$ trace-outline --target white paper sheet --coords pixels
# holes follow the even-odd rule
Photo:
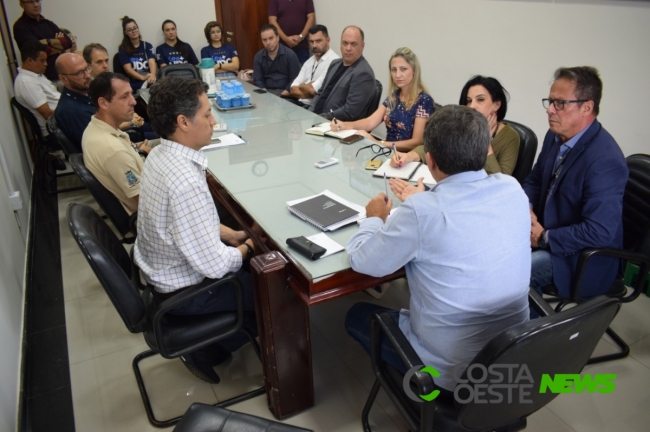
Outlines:
[[[333,240],[324,233],[319,233],[314,235],[307,237],[307,239],[316,244],[326,249],[326,253],[319,258],[320,259],[324,258],[333,254],[344,250],[344,247],[339,244]]]
[[[247,143],[241,137],[233,133],[230,133],[216,137],[220,142],[208,145],[202,148],[202,151],[206,151],[232,146],[238,145]]]

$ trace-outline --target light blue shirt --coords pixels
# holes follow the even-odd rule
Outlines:
[[[351,266],[355,271],[374,276],[385,276],[405,266],[411,294],[409,310],[401,310],[399,325],[425,365],[434,366],[441,374],[435,381],[437,385],[452,391],[456,385],[452,372],[457,365],[467,365],[489,340],[510,326],[527,321],[529,316],[527,296],[531,271],[530,220],[527,197],[515,179],[508,175],[498,174],[488,176],[484,170],[453,175],[439,182],[432,190],[410,196],[385,223],[378,217],[367,218],[347,244]]]

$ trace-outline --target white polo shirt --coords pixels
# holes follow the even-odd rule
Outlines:
[[[43,136],[47,136],[46,121],[36,109],[46,103],[53,112],[56,108],[61,95],[56,89],[54,85],[44,75],[35,73],[18,67],[18,73],[14,85],[15,96],[17,101],[22,105],[29,109],[35,116],[41,129]]]
[[[302,84],[311,83],[315,91],[318,92],[322,85],[330,64],[335,59],[341,57],[330,48],[325,54],[321,56],[320,60],[316,62],[316,56],[312,55],[303,65],[298,75],[291,85],[292,86],[298,86]],[[307,105],[311,105],[312,97],[307,99],[300,99],[301,102]]]

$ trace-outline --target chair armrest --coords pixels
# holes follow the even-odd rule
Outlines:
[[[137,211],[136,211],[130,215],[128,223],[129,229],[130,232],[135,236],[137,236]]]
[[[529,295],[528,293],[529,305],[541,316],[547,316],[555,314],[556,312],[540,294],[532,288],[529,288]]]
[[[589,260],[595,256],[607,256],[622,259],[633,263],[639,265],[640,269],[636,282],[632,286],[634,291],[631,295],[626,297],[621,300],[623,302],[628,302],[637,298],[643,291],[644,287],[650,268],[650,256],[641,253],[611,248],[602,248],[598,249],[592,248],[587,248],[582,251],[578,260],[576,277],[571,290],[571,295],[573,299],[579,298],[579,289]]]
[[[242,328],[244,317],[244,309],[243,290],[240,281],[234,273],[229,273],[220,279],[212,279],[206,278],[198,284],[187,289],[160,303],[155,310],[152,323],[156,337],[157,344],[161,352],[164,345],[162,337],[162,327],[161,323],[163,318],[168,312],[206,292],[219,287],[227,283],[231,283],[235,286],[236,304],[236,322],[227,332],[223,333],[217,334],[212,338],[203,342],[200,346],[206,346],[219,340],[230,336],[238,332]]]
[[[385,389],[390,387],[386,385],[386,373],[381,358],[381,345],[382,333],[398,354],[408,370],[416,366],[424,366],[422,361],[398,326],[387,312],[379,312],[371,316],[370,328],[371,338],[371,361],[373,370]],[[415,383],[420,394],[430,394],[435,388],[433,377],[428,373],[423,373],[418,371],[413,376],[411,380]]]

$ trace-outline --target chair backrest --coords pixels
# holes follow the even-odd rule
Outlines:
[[[82,153],[82,149],[79,143],[73,143],[58,126],[56,119],[54,115],[52,115],[46,120],[47,129],[56,137],[57,141],[63,150],[68,156],[77,153]]]
[[[45,143],[41,128],[36,118],[32,112],[24,106],[17,101],[15,97],[11,97],[11,102],[12,106],[19,112],[22,117],[27,123],[32,133],[37,140],[39,144],[44,145]]]
[[[124,247],[113,232],[99,215],[89,206],[73,203],[68,207],[67,214],[68,225],[72,234],[89,264],[123,320],[127,328],[133,333],[142,332],[142,327],[141,323],[145,315],[145,305],[137,289],[131,282],[133,269],[129,256]]]
[[[520,146],[517,161],[514,169],[512,175],[522,185],[526,178],[530,174],[537,151],[538,141],[536,135],[531,129],[524,125],[510,120],[505,120],[505,122],[513,128],[518,134],[520,138]]]
[[[124,75],[128,78],[120,61],[119,57],[119,53],[116,53],[113,57],[113,62],[112,60],[113,66],[113,71],[114,73],[118,73]]]
[[[179,64],[169,65],[163,68],[159,69],[158,74],[159,77],[164,77],[170,75],[185,79],[201,79],[197,68],[189,63],[187,64]]]
[[[370,117],[369,116],[374,113],[379,105],[383,88],[382,83],[378,80],[376,80],[376,84],[375,93],[368,103],[366,109],[365,114],[362,118]]]
[[[629,173],[629,177],[624,194],[623,205],[623,220],[624,248],[630,250],[650,255],[650,155],[644,154],[637,154],[626,157]]]
[[[550,390],[540,393],[543,374],[552,378],[557,374],[580,374],[604,333],[620,308],[619,300],[603,296],[599,296],[577,306],[553,315],[532,320],[526,323],[511,327],[491,340],[474,358],[461,378],[466,378],[468,370],[477,382],[481,379],[484,370],[496,365],[518,365],[513,371],[513,382],[518,375],[532,378],[532,383],[527,379],[520,380],[519,384],[532,384],[523,398],[530,402],[521,403],[519,399],[522,393],[517,389],[511,389],[490,387],[489,393],[482,389],[482,399],[497,399],[491,392],[500,394],[503,399],[501,403],[477,403],[473,400],[461,405],[458,411],[458,423],[465,428],[483,430],[497,427],[527,416],[546,405],[558,395]],[[504,374],[504,384],[509,381],[508,372],[505,368],[495,369]],[[462,390],[456,389],[462,399],[467,399]],[[467,383],[477,391],[478,387],[471,380]],[[512,399],[509,404],[508,395],[509,390]],[[529,374],[525,375],[524,366],[528,369]],[[488,375],[487,383],[492,375]]]
[[[73,169],[97,202],[102,210],[109,218],[122,237],[131,232],[129,222],[130,217],[118,199],[107,189],[103,186],[84,164],[83,154],[77,153],[69,156],[69,160]]]

